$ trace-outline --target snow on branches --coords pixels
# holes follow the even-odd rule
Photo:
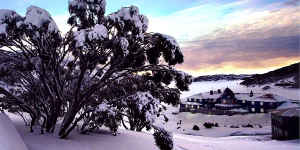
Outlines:
[[[123,37],[120,37],[119,42],[121,50],[123,50],[124,57],[125,56],[127,56],[129,52],[128,49],[129,43],[127,39]]]
[[[9,25],[5,24],[0,24],[0,35],[8,36],[7,35],[7,31],[6,33],[7,30],[7,26]]]
[[[0,9],[0,40],[6,38],[8,35],[8,29],[10,29],[14,26],[16,26],[17,22],[21,21],[21,16],[14,11],[5,9]],[[1,48],[1,44],[0,42],[0,46]]]
[[[166,62],[170,65],[180,64],[183,63],[183,55],[180,49],[179,45],[175,39],[176,38],[174,38],[170,36],[158,33],[155,33],[152,38],[154,39],[152,49],[151,47],[147,53],[149,61],[152,64],[156,64],[158,63],[158,59],[161,55],[162,54]]]
[[[104,40],[102,39],[107,38],[108,34],[107,28],[103,25],[96,24],[94,28],[88,33],[88,37],[90,41],[97,40]]]
[[[142,39],[144,38],[143,32],[144,34],[147,30],[148,28],[148,22],[149,22],[147,17],[139,13],[139,9],[135,6],[131,6],[129,7],[124,7],[119,10],[118,11],[107,16],[107,18],[108,22],[117,28],[121,35],[122,34],[131,34],[135,37]]]
[[[26,16],[24,22],[28,27],[28,29],[29,29],[33,30],[34,28],[39,29],[45,28],[45,25],[47,31],[52,33],[52,32],[56,33],[60,31],[59,30],[55,22],[52,18],[50,14],[45,10],[35,6],[30,6],[27,10]]]
[[[133,103],[133,107],[136,107],[140,114],[144,115],[145,119],[147,120],[144,120],[150,123],[150,124],[154,123],[155,120],[159,111],[159,100],[155,98],[148,92],[137,92],[136,94],[132,95],[127,98],[128,100],[128,105],[132,105]],[[138,117],[137,115],[136,117]]]
[[[5,46],[10,46],[11,42],[6,42],[6,44],[1,44],[2,43],[6,40],[8,40],[4,38],[10,37],[14,39],[17,38],[23,38],[21,37],[25,35],[29,37],[30,37],[30,42],[37,43],[42,42],[40,41],[45,41],[46,39],[41,39],[41,37],[48,38],[52,36],[51,40],[47,39],[48,41],[52,46],[53,47],[58,45],[61,39],[60,33],[58,28],[55,22],[47,11],[41,8],[35,6],[31,6],[27,9],[26,16],[22,17],[15,12],[10,10],[0,10],[0,41],[0,45]]]
[[[70,0],[69,3],[69,11],[71,15],[71,16],[68,21],[68,22],[70,25],[79,27],[80,29],[84,29],[89,28],[97,24],[99,24],[103,23],[105,11],[106,4],[106,0]]]
[[[83,46],[87,43],[86,42],[98,41],[102,41],[106,38],[108,37],[108,33],[107,29],[104,25],[100,24],[102,25],[97,24],[96,26],[91,29],[84,29],[74,32],[74,38],[76,42],[75,46],[76,48],[85,47]]]

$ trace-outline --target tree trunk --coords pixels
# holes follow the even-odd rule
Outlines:
[[[72,123],[68,126],[71,126],[65,130],[65,132],[60,135],[60,138],[64,139],[65,138],[69,135],[72,130],[76,127],[78,122],[83,119],[84,115],[80,115],[82,116],[78,116],[80,117],[76,119],[73,123],[71,122]],[[76,117],[77,112],[75,115]]]
[[[68,130],[74,120],[76,115],[80,109],[78,109],[78,106],[74,105],[72,105],[74,106],[70,108],[70,109],[66,114],[64,118],[59,132],[59,136],[62,138],[68,137],[66,136],[70,133],[69,132]]]
[[[54,128],[55,130],[56,123],[58,119],[58,113],[53,113],[52,115],[48,117],[46,125],[46,132],[54,132]]]
[[[54,108],[56,109],[52,108],[53,109],[49,116],[47,117],[46,132],[51,132],[53,133],[58,119],[61,105],[61,103],[60,103]]]

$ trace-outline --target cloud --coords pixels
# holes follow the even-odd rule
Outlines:
[[[265,4],[260,0],[240,0],[235,2],[213,1],[204,1],[201,5],[191,8],[185,9],[163,17],[154,17],[148,16],[150,20],[149,32],[158,32],[174,36],[179,42],[185,56],[185,63],[177,67],[194,75],[205,74],[228,73],[260,73],[272,70],[285,65],[300,61],[299,43],[300,27],[300,13],[298,13],[299,7],[297,4],[300,0],[292,0],[276,2]],[[53,16],[61,30],[64,34],[69,28],[66,22],[69,15]]]
[[[280,67],[286,66],[294,63],[299,62],[300,58],[299,56],[294,56],[296,57],[279,57],[271,59],[267,59],[263,61],[240,61],[242,62],[235,61],[231,61],[223,62],[219,64],[215,64],[213,65],[206,63],[197,63],[194,65],[188,65],[185,63],[176,67],[177,69],[185,71],[193,75],[194,76],[204,75],[219,74],[250,74],[263,73],[277,69]]]
[[[261,73],[286,65],[300,61],[299,40],[300,30],[299,26],[300,22],[298,18],[300,18],[300,14],[298,13],[299,7],[287,7],[276,10],[251,11],[246,9],[241,12],[234,12],[227,15],[223,21],[223,26],[208,34],[195,37],[191,40],[181,42],[183,52],[185,56],[185,63],[177,68],[191,73],[195,75],[200,74],[233,73]]]
[[[293,6],[299,6],[300,2],[300,0],[288,0],[288,1],[284,3],[284,5]]]
[[[149,17],[150,21],[149,31],[154,32],[158,32],[168,34],[173,36],[180,41],[183,45],[185,41],[189,41],[201,36],[207,35],[214,31],[217,28],[222,28],[228,25],[239,24],[251,21],[252,19],[256,19],[264,16],[269,14],[265,9],[273,10],[273,7],[278,8],[279,6],[272,4],[264,5],[261,0],[240,0],[231,2],[227,2],[215,0],[209,1],[204,1],[200,5],[173,13],[167,16],[157,17]]]

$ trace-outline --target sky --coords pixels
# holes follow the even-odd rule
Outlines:
[[[213,74],[251,74],[268,72],[277,68],[292,64],[300,61],[300,36],[300,0],[107,0],[106,14],[112,13],[125,6],[134,5],[140,7],[140,12],[146,15],[150,19],[149,32],[157,32],[170,35],[176,38],[180,45],[184,55],[184,63],[175,67],[195,76]],[[68,28],[66,21],[69,15],[68,10],[68,0],[0,0],[0,9],[11,9],[16,11],[22,15],[26,14],[26,8],[31,5],[36,5],[49,11],[63,33]]]

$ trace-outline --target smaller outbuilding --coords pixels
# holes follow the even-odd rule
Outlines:
[[[274,139],[283,140],[287,140],[296,139],[300,138],[300,132],[299,128],[300,124],[300,107],[296,107],[298,108],[292,108],[274,111],[271,113],[272,131],[272,138]]]

